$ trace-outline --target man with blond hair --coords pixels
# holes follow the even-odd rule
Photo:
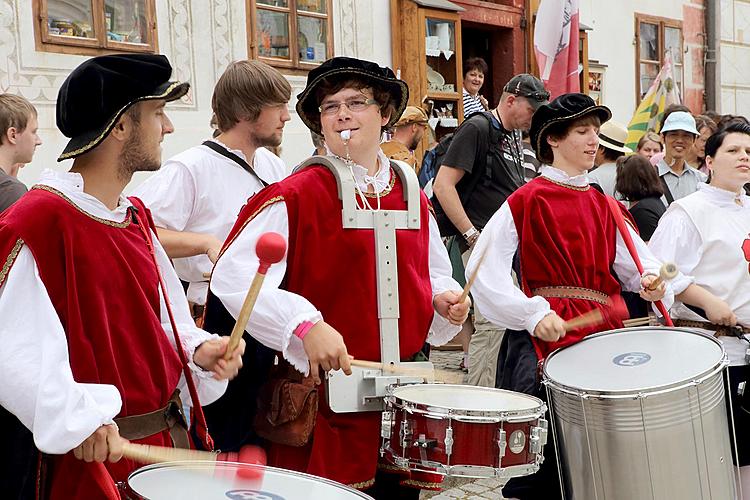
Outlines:
[[[224,240],[232,227],[240,209],[250,197],[262,188],[285,177],[288,171],[282,161],[265,148],[281,145],[284,125],[290,118],[287,106],[291,93],[291,85],[277,70],[259,61],[242,60],[231,63],[217,82],[212,99],[213,118],[218,135],[167,160],[159,171],[134,191],[152,211],[159,236],[181,279],[189,283],[187,295],[195,318],[201,317],[208,287],[207,278]]]
[[[32,160],[36,147],[42,143],[37,133],[38,126],[37,112],[33,105],[23,97],[7,93],[0,95],[0,212],[4,211],[27,191],[26,186],[16,178],[18,166],[28,163]]]

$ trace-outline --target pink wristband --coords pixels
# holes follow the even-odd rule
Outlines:
[[[314,325],[311,321],[304,321],[298,325],[298,326],[294,331],[294,335],[297,336],[302,341],[307,334]]]

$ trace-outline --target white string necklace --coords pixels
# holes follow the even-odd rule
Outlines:
[[[348,168],[353,181],[354,181],[355,191],[359,196],[357,200],[357,209],[362,210],[369,210],[375,212],[380,211],[381,207],[381,201],[379,192],[377,190],[377,186],[372,186],[377,200],[377,208],[372,207],[364,193],[360,187],[353,170],[354,162],[350,156],[349,142],[351,134],[351,131],[347,129],[340,132],[341,138],[344,144],[346,153],[346,157],[342,158],[337,155],[335,156],[344,161]]]

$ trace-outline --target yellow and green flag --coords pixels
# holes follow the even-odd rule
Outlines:
[[[666,107],[672,104],[680,103],[679,91],[675,83],[672,67],[672,61],[671,52],[667,51],[663,66],[636,110],[628,126],[628,134],[626,146],[635,151],[638,142],[648,130],[658,132],[659,122]]]

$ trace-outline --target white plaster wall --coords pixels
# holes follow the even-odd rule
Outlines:
[[[635,59],[636,55],[635,36],[635,13],[645,14],[678,20],[683,20],[683,0],[580,0],[580,21],[593,28],[588,34],[589,59],[608,65],[605,76],[604,104],[611,108],[615,120],[628,124],[635,110],[636,98]],[[683,55],[684,67],[684,84],[688,89],[691,84],[689,77],[692,71],[692,56],[688,53]]]
[[[168,114],[177,129],[163,141],[163,158],[167,158],[201,142],[210,135],[209,122],[211,114],[210,101],[214,84],[229,62],[247,57],[246,0],[156,0],[159,51],[169,58],[174,70],[173,78],[191,82],[191,93],[182,100],[168,105]],[[44,168],[67,170],[72,161],[57,163],[56,158],[68,140],[55,127],[55,102],[59,86],[70,71],[83,61],[85,57],[39,52],[35,50],[31,3],[27,0],[0,0],[0,89],[4,92],[18,93],[30,99],[38,109],[41,135],[44,144],[38,148],[34,160],[21,171],[18,177],[28,185],[35,183]],[[334,53],[372,60],[384,65],[391,64],[391,45],[389,0],[333,0],[334,32]],[[282,158],[290,169],[309,155],[312,149],[309,132],[294,111],[296,96],[305,86],[306,76],[288,76],[292,89],[292,98],[289,104],[292,120],[286,125],[282,149]],[[143,180],[147,174],[136,174],[126,193]]]
[[[721,113],[750,116],[750,67],[747,63],[750,59],[750,1],[734,0],[722,0],[720,13],[721,33],[720,61],[721,75]]]

